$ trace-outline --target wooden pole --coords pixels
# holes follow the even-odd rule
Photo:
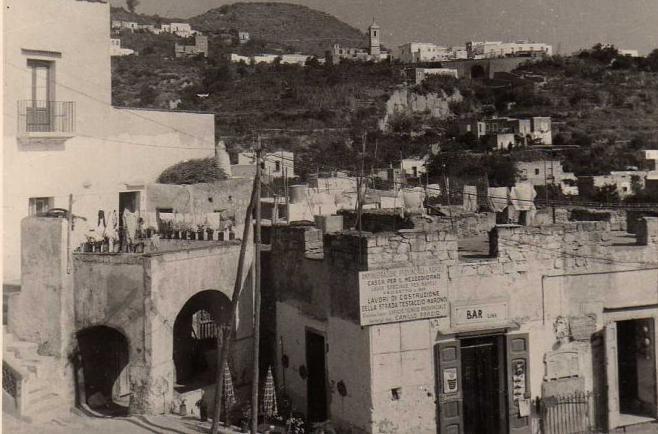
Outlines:
[[[256,211],[255,220],[255,256],[254,260],[255,276],[253,330],[253,367],[252,384],[251,415],[251,434],[257,434],[258,421],[259,367],[260,324],[261,296],[260,290],[261,276],[260,256],[261,248],[261,175],[261,139],[259,136],[256,151],[257,159],[256,182],[255,189]]]
[[[236,278],[233,291],[231,305],[231,316],[228,328],[220,327],[219,333],[224,335],[218,339],[217,380],[215,392],[215,405],[213,415],[213,420],[210,433],[214,434],[219,434],[219,420],[221,416],[221,410],[223,394],[223,368],[228,358],[231,332],[235,326],[237,310],[243,284],[242,278],[247,242],[250,233],[252,222],[252,214],[256,198],[256,187],[257,179],[254,179],[251,198],[246,211],[245,222],[238,263]]]
[[[69,193],[68,207],[67,220],[68,218],[67,231],[67,274],[71,274],[71,239],[73,224],[73,216],[72,212],[73,200],[73,195]]]

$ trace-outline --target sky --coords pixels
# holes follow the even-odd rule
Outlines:
[[[406,42],[433,42],[443,46],[463,45],[466,40],[502,40],[507,41],[530,40],[552,44],[555,52],[569,54],[577,49],[589,47],[598,42],[612,43],[618,48],[639,50],[643,55],[658,47],[658,0],[287,0],[287,2],[300,4],[329,13],[364,31],[374,18],[381,27],[383,45],[393,48]],[[235,1],[227,0],[141,0],[136,11],[170,17],[187,18]],[[125,0],[110,0],[114,6],[125,6]]]

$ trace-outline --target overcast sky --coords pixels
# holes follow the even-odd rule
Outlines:
[[[382,29],[382,43],[391,48],[409,41],[434,42],[443,45],[462,45],[467,40],[513,40],[526,39],[550,43],[564,55],[579,48],[588,47],[597,42],[609,42],[620,48],[637,49],[644,55],[658,46],[658,0],[287,0],[329,13],[364,31],[374,17]],[[229,0],[140,0],[137,12],[185,18],[199,14],[209,9],[233,2]],[[113,5],[124,6],[126,0],[110,0]]]

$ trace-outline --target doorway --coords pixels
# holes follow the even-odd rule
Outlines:
[[[216,382],[217,338],[222,327],[226,327],[230,320],[231,302],[225,294],[215,290],[205,290],[197,293],[188,299],[176,316],[173,327],[173,338],[172,355],[175,371],[175,390],[180,393],[198,389]]]
[[[80,331],[76,334],[79,351],[84,385],[83,390],[80,389],[82,400],[90,407],[104,414],[114,416],[127,414],[130,392],[130,386],[128,376],[129,351],[128,342],[125,336],[115,329],[105,326],[94,326]]]
[[[504,348],[503,336],[476,337],[461,340],[461,344],[464,429],[464,434],[503,434],[506,423],[506,385]]]
[[[124,224],[123,219],[123,213],[126,209],[132,213],[138,213],[140,208],[140,191],[134,191],[132,192],[123,192],[119,193],[119,213],[120,227],[123,227]]]
[[[617,362],[619,401],[619,411],[621,419],[626,419],[630,416],[635,416],[652,418],[656,417],[656,374],[654,336],[654,320],[651,318],[617,321]]]
[[[324,336],[309,330],[306,331],[306,355],[308,371],[307,382],[307,393],[308,409],[307,416],[310,422],[322,422],[328,419],[327,402],[326,369],[326,346]]]

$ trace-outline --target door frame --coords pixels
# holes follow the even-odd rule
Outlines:
[[[654,419],[658,417],[658,347],[655,340],[658,335],[658,307],[652,305],[634,307],[603,309],[603,328],[605,332],[605,360],[606,364],[605,389],[605,410],[607,413],[608,430],[612,430],[620,426],[619,377],[618,373],[617,322],[631,320],[652,319],[654,323],[654,334],[653,338],[654,346],[654,364],[656,383],[654,386],[654,393],[656,397],[656,406]]]
[[[434,370],[437,401],[436,413],[437,433],[442,434],[444,429],[441,425],[441,405],[443,401],[442,385],[443,381],[442,374],[443,368],[440,361],[441,345],[457,345],[459,362],[458,392],[452,400],[459,402],[459,413],[462,418],[461,423],[444,420],[454,426],[459,426],[460,434],[463,434],[463,409],[461,403],[463,399],[463,368],[461,354],[461,341],[465,339],[494,337],[498,339],[496,345],[498,349],[499,363],[501,367],[501,375],[499,381],[504,386],[504,392],[500,394],[500,414],[501,432],[506,433],[510,432],[509,409],[509,375],[507,366],[509,358],[508,342],[511,336],[519,335],[519,331],[515,328],[500,327],[490,329],[465,331],[442,335],[440,339],[433,344],[434,352]],[[530,380],[528,376],[528,386]]]

